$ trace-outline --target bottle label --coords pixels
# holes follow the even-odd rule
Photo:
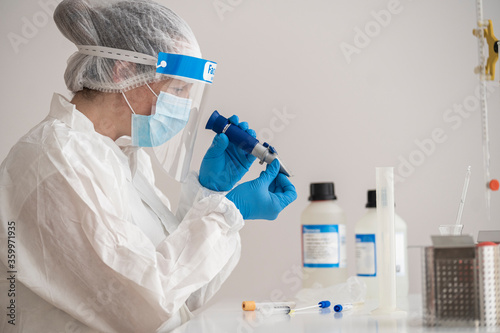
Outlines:
[[[340,225],[302,225],[303,267],[324,267],[328,268],[335,267],[346,267],[346,252],[345,229],[344,225],[338,224]]]
[[[357,275],[360,276],[375,277],[377,272],[376,261],[376,245],[375,234],[356,234],[356,263]]]
[[[395,258],[396,266],[396,276],[405,276],[406,274],[405,259],[406,245],[404,239],[404,232],[396,232],[395,235],[395,246],[396,254]]]
[[[356,234],[356,262],[357,276],[366,276],[375,277],[377,272],[376,259],[376,247],[375,234]],[[395,252],[396,272],[396,276],[406,276],[405,257],[405,249],[404,232],[395,232]]]

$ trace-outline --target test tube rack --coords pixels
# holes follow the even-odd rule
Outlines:
[[[423,262],[423,287],[422,291],[423,317],[423,326],[473,327],[484,326],[489,327],[500,326],[500,246],[496,245],[490,246],[476,246],[471,236],[433,236],[433,246],[424,248]]]

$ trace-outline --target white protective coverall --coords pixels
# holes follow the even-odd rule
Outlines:
[[[168,201],[154,185],[154,178],[149,157],[143,150],[130,146],[122,149],[111,139],[96,132],[91,121],[62,96],[54,94],[49,115],[14,146],[0,168],[0,266],[2,277],[0,284],[0,332],[143,332],[168,331],[190,319],[192,310],[200,306],[217,291],[239,261],[241,245],[239,234],[244,222],[237,208],[223,194],[207,190],[199,185],[197,175],[192,174],[183,186],[177,217],[170,212]],[[12,310],[7,308],[13,300],[15,305],[15,326],[10,323]],[[8,242],[15,251],[15,261],[8,261]]]

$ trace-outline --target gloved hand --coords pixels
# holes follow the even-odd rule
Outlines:
[[[279,173],[280,166],[279,162],[276,158],[272,163],[268,165],[265,171],[261,172],[260,176],[254,180],[240,184],[227,194],[226,197],[233,202],[240,211],[244,219],[259,219],[274,220],[283,209],[297,198],[297,194],[294,186],[285,175]]]
[[[211,146],[207,151],[202,161],[199,176],[199,180],[201,185],[209,189],[216,191],[230,191],[236,183],[245,175],[256,158],[252,155],[244,151],[229,141],[228,137],[222,133],[216,135]],[[239,123],[238,117],[234,115],[228,119],[233,124],[238,126],[254,137],[256,137],[256,132],[248,127],[248,123],[244,122]]]

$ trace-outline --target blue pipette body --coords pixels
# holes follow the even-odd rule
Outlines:
[[[230,142],[236,145],[243,150],[259,159],[261,164],[265,162],[269,164],[275,159],[278,159],[280,163],[280,172],[289,177],[292,175],[290,171],[279,158],[276,150],[266,142],[262,144],[255,138],[239,127],[229,122],[228,119],[222,116],[215,110],[210,117],[205,127],[206,129],[210,129],[219,134],[222,133],[226,134]]]

